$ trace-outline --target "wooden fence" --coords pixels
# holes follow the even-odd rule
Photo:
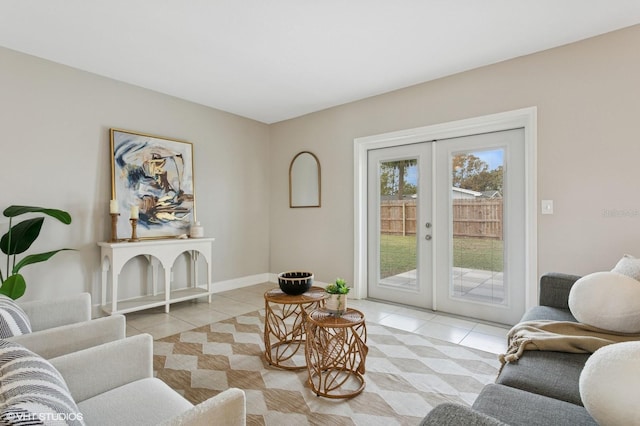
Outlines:
[[[503,240],[503,199],[454,199],[452,208],[453,218],[453,231],[454,237],[471,237],[496,239]],[[381,233],[391,235],[416,235],[416,215],[417,209],[415,200],[386,200],[381,203],[380,209],[381,225]]]

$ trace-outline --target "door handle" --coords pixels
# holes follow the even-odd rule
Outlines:
[[[433,237],[429,234],[427,234],[426,236],[425,234],[425,239],[427,240],[431,240],[432,238]]]

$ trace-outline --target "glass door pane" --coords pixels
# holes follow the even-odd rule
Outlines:
[[[380,189],[379,198],[379,253],[380,259],[379,268],[380,285],[391,287],[400,287],[410,289],[417,289],[417,236],[416,232],[417,192],[418,187],[417,176],[417,158],[395,161],[380,161],[379,174]]]
[[[452,182],[451,206],[452,252],[453,264],[451,274],[450,295],[457,299],[495,304],[504,304],[506,300],[504,285],[504,261],[505,257],[504,246],[503,208],[504,194],[504,164],[505,150],[502,148],[490,150],[476,150],[454,152],[451,158]]]

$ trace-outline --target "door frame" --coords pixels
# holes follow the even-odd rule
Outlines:
[[[368,222],[367,213],[368,205],[367,182],[367,154],[369,150],[471,135],[517,128],[524,128],[525,148],[525,283],[525,308],[529,309],[537,304],[538,298],[537,275],[537,106],[416,128],[369,136],[354,139],[354,287],[356,298],[368,298],[367,278],[368,270],[367,252],[368,248]],[[432,268],[433,279],[435,280],[436,268]]]

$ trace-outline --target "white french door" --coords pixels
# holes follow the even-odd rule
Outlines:
[[[367,289],[369,297],[486,320],[510,324],[518,321],[525,309],[526,255],[525,186],[526,176],[524,140],[524,130],[521,128],[369,150],[367,164],[367,236]]]
[[[368,260],[370,281],[368,291],[369,297],[415,306],[432,307],[433,246],[429,241],[425,242],[421,238],[430,238],[430,230],[423,232],[420,228],[421,224],[430,224],[433,212],[431,204],[433,173],[431,143],[419,143],[402,146],[369,151],[368,158],[369,169],[368,180],[369,217],[368,224],[369,243]]]
[[[435,207],[439,223],[434,236],[438,249],[434,259],[437,266],[435,291],[438,295],[435,308],[442,311],[490,321],[513,324],[518,322],[525,310],[526,253],[524,129],[516,129],[448,139],[437,145],[437,181],[436,198],[440,201]],[[478,178],[486,177],[486,187],[474,187]],[[481,171],[473,166],[475,159],[481,159]]]

